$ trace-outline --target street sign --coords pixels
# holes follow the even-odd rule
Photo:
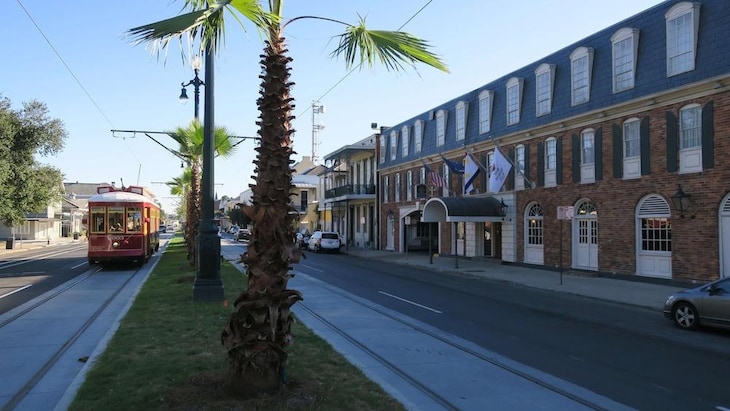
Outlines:
[[[574,207],[572,206],[558,206],[557,209],[557,216],[558,220],[571,220],[574,216]]]

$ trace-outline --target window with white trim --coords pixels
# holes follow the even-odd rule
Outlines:
[[[571,62],[571,105],[575,106],[581,104],[588,102],[590,99],[591,73],[593,56],[593,48],[581,47],[572,52],[570,56]]]
[[[555,137],[550,137],[545,141],[544,162],[544,177],[545,187],[552,187],[556,186],[557,157],[557,141]]]
[[[519,123],[520,119],[521,100],[522,86],[523,80],[514,77],[507,81],[506,87],[507,109],[507,125],[511,125]]]
[[[541,245],[544,243],[543,238],[543,218],[544,214],[543,209],[539,203],[533,203],[529,208],[526,214],[527,221],[525,225],[527,233],[525,237],[528,245]]]
[[[489,171],[488,175],[486,177],[486,190],[487,192],[491,192],[489,174],[491,174],[492,166],[494,163],[494,151],[490,151],[487,155],[486,160],[487,165],[485,165]]]
[[[479,93],[479,133],[481,134],[488,133],[491,128],[491,115],[492,111],[493,91],[485,90]]]
[[[386,138],[384,135],[380,135],[380,148],[379,159],[379,163],[382,164],[385,162],[386,156]]]
[[[667,70],[667,77],[694,70],[699,26],[699,17],[700,3],[694,2],[683,2],[675,5],[665,14],[666,24]]]
[[[525,168],[525,145],[519,145],[515,147],[515,166],[516,168],[514,174],[515,179],[514,184],[515,190],[520,190],[524,189],[524,180],[523,176]]]
[[[467,103],[463,101],[459,101],[456,106],[456,140],[461,141],[465,139],[465,134],[467,111]]]
[[[581,183],[591,183],[595,182],[595,131],[592,129],[586,129],[581,132],[580,139],[580,148],[581,156],[580,160],[581,174]]]
[[[451,185],[450,178],[450,170],[446,164],[443,164],[441,167],[442,171],[442,175],[444,179],[443,194],[443,196],[447,197],[449,196],[450,186]]]
[[[641,166],[640,129],[640,120],[637,118],[632,118],[625,121],[623,125],[623,178],[628,179],[641,178]]]
[[[630,28],[622,28],[615,33],[611,38],[612,43],[613,73],[613,92],[615,93],[634,88],[639,35],[639,30]]]
[[[395,160],[397,156],[397,146],[398,144],[397,131],[391,131],[390,134],[390,158],[391,160]]]
[[[413,192],[414,188],[413,179],[413,174],[412,170],[408,170],[406,176],[406,200],[410,202],[413,198]]]
[[[404,158],[408,156],[409,152],[409,127],[406,125],[404,125],[401,130],[401,140],[402,156],[400,157]]]
[[[400,202],[401,186],[401,177],[400,173],[396,173],[395,176],[395,180],[394,201],[396,202]]]
[[[420,153],[422,148],[423,134],[423,120],[415,120],[413,127],[413,131],[414,145],[415,153]]]
[[[536,88],[536,116],[542,116],[551,113],[553,88],[555,65],[543,63],[535,70]]]
[[[419,176],[419,184],[425,184],[426,180],[426,172],[425,167],[421,167],[420,169]]]
[[[438,110],[436,114],[436,146],[438,147],[443,146],[445,142],[446,124],[446,119],[447,115],[445,110]]]
[[[702,133],[702,108],[697,104],[690,104],[680,109],[679,114],[679,173],[690,173],[702,171],[702,143],[701,139]]]
[[[389,176],[384,176],[383,179],[383,202],[385,203],[389,202]]]

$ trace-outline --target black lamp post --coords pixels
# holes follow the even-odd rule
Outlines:
[[[179,98],[180,102],[184,104],[188,101],[188,97],[186,89],[187,86],[192,85],[194,88],[194,118],[197,120],[199,117],[199,90],[200,86],[206,84],[199,77],[200,61],[196,58],[193,62],[193,67],[195,75],[194,78],[187,83],[184,82],[180,84],[182,85],[181,93]],[[206,66],[206,76],[208,70]]]
[[[193,300],[197,302],[211,302],[224,301],[224,290],[220,275],[220,260],[221,250],[220,239],[214,217],[214,153],[215,149],[214,134],[214,66],[213,45],[209,43],[205,50],[205,82],[200,81],[198,77],[198,70],[195,69],[195,78],[189,83],[195,87],[195,116],[198,117],[198,91],[200,85],[205,85],[205,107],[202,170],[201,195],[201,218],[199,226],[197,242],[196,276],[193,288]],[[183,83],[183,93],[181,97],[186,94]]]

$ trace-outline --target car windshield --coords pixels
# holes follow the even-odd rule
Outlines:
[[[323,233],[322,236],[322,238],[327,239],[338,239],[339,237],[337,233]]]

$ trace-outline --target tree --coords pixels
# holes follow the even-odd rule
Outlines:
[[[200,169],[202,165],[204,129],[201,123],[195,118],[186,129],[179,127],[174,131],[166,133],[178,143],[179,147],[177,151],[184,159],[190,171],[190,180],[188,190],[186,214],[185,236],[188,252],[188,258],[191,264],[195,266],[196,250],[195,250],[201,214]],[[214,134],[215,153],[217,157],[226,157],[232,155],[235,150],[230,133],[223,127],[215,127]]]
[[[67,133],[61,120],[49,118],[46,104],[34,100],[23,104],[23,109],[13,110],[9,99],[2,97],[0,101],[0,219],[6,226],[13,227],[23,222],[27,213],[39,212],[53,203],[61,200],[63,193],[63,175],[59,169],[37,162],[34,155],[47,156],[57,154],[63,149]]]
[[[257,103],[259,112],[258,133],[262,142],[256,149],[252,205],[244,207],[244,212],[253,222],[252,238],[243,261],[247,266],[248,286],[234,302],[234,308],[220,337],[228,352],[230,369],[229,376],[232,388],[240,393],[257,393],[277,390],[282,382],[287,358],[286,347],[291,340],[290,327],[293,320],[289,308],[303,297],[298,291],[287,289],[290,265],[299,261],[302,253],[294,244],[293,220],[298,216],[289,204],[292,186],[292,125],[294,100],[291,96],[292,84],[289,80],[290,62],[284,36],[286,26],[300,19],[317,19],[343,25],[346,31],[339,36],[339,43],[332,56],[343,56],[347,66],[360,65],[373,66],[376,61],[383,63],[388,70],[399,70],[419,62],[447,71],[446,66],[431,52],[426,42],[407,33],[396,31],[368,30],[363,19],[355,25],[323,17],[309,16],[297,17],[284,22],[283,0],[268,0],[268,12],[257,0],[225,0],[209,4],[204,0],[186,0],[185,4],[193,11],[172,18],[131,29],[129,33],[138,42],[157,42],[156,51],[164,50],[171,40],[189,35],[200,40],[201,48],[215,52],[222,42],[225,10],[232,12],[236,21],[248,20],[262,33],[265,45],[260,62],[262,70],[259,96]]]

